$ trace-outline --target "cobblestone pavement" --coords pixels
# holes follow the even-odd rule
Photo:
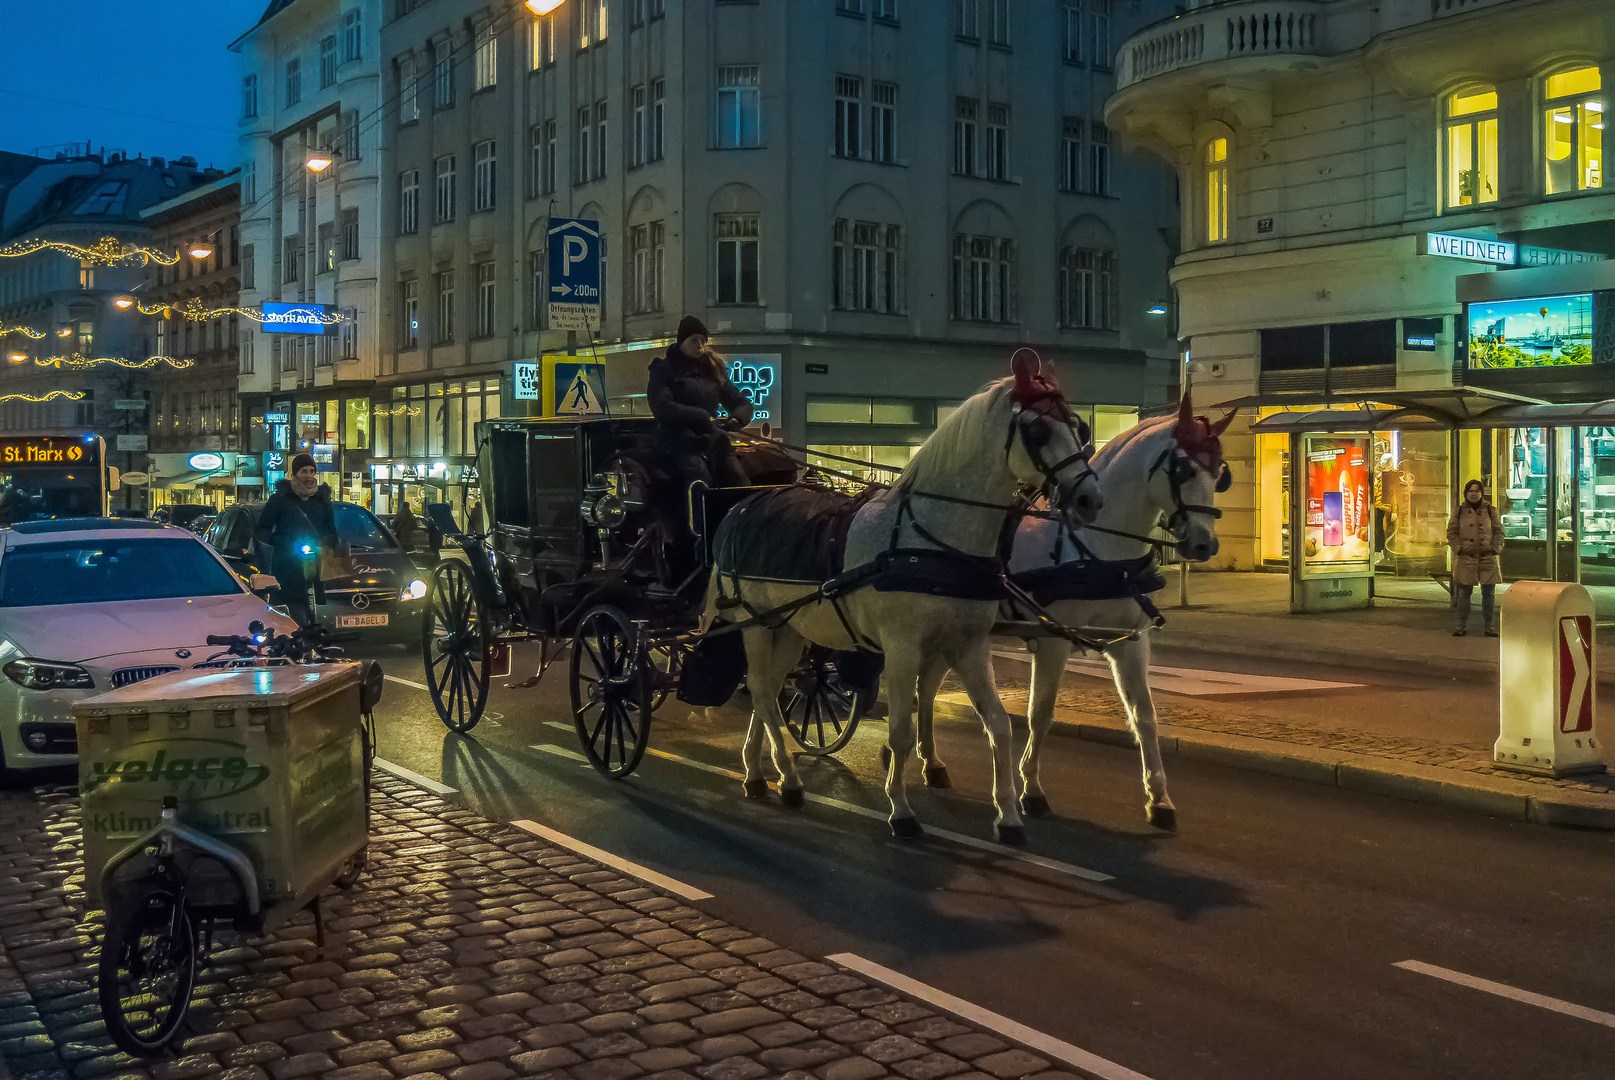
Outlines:
[[[307,915],[263,939],[224,936],[197,982],[189,1036],[165,1059],[143,1063],[115,1051],[104,1033],[93,984],[102,917],[85,909],[77,797],[72,788],[0,792],[0,1050],[17,1080],[65,1077],[374,1080],[401,1077],[496,1080],[522,1075],[561,1080],[629,1080],[640,1078],[871,1080],[891,1073],[912,1080],[1064,1080],[1046,1059],[840,969],[791,952],[511,826],[494,823],[392,777],[378,777],[373,789],[371,869],[352,890],[324,897],[328,947],[321,956]]]

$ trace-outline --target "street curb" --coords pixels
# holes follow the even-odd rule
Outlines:
[[[1349,752],[1162,724],[1157,731],[1162,754],[1306,782],[1545,825],[1615,831],[1615,799],[1582,791],[1553,789],[1542,784]],[[1130,730],[1120,725],[1057,720],[1054,729],[1083,740],[1127,748],[1137,746]],[[976,714],[970,707],[940,700],[935,703],[936,715],[975,722]]]

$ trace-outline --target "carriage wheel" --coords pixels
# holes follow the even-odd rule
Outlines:
[[[150,881],[138,887],[108,910],[98,972],[98,998],[106,1028],[119,1048],[134,1056],[150,1056],[160,1053],[175,1038],[188,1011],[197,973],[196,933],[185,905],[166,882]]]
[[[857,692],[845,685],[827,651],[814,646],[788,677],[780,696],[780,710],[791,736],[803,751],[818,757],[836,753],[851,740],[858,724]]]
[[[620,609],[604,605],[590,609],[579,623],[570,656],[571,700],[577,733],[590,763],[602,774],[616,780],[627,776],[637,767],[646,749],[652,710],[651,665],[640,632]]]
[[[441,719],[451,731],[464,734],[476,726],[483,713],[489,688],[492,645],[484,609],[475,597],[468,569],[457,562],[444,562],[434,571],[428,598],[428,615],[423,621],[423,662],[432,699]]]

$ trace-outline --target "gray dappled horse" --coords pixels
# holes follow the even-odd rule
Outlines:
[[[1106,658],[1141,752],[1148,822],[1160,828],[1175,829],[1175,810],[1167,791],[1148,676],[1152,614],[1126,590],[1106,599],[1056,599],[1041,597],[1027,579],[1036,571],[1058,566],[1081,585],[1083,576],[1096,577],[1094,559],[1107,564],[1099,570],[1121,569],[1147,592],[1164,584],[1156,577],[1150,533],[1163,520],[1181,558],[1194,562],[1209,560],[1218,551],[1213,494],[1226,490],[1230,479],[1220,439],[1235,413],[1215,422],[1195,416],[1187,393],[1176,415],[1149,420],[1115,438],[1092,461],[1107,499],[1091,525],[1067,534],[1063,523],[1044,518],[1024,518],[1017,531],[1010,560],[1011,576],[1029,587],[1057,623],[1076,630],[1085,627],[1142,631],[1106,650]],[[1060,637],[1039,637],[1025,642],[1032,656],[1028,743],[1021,764],[1023,813],[1036,818],[1050,812],[1039,774],[1040,761],[1072,643]],[[948,786],[946,767],[937,756],[932,731],[932,707],[947,666],[937,663],[922,672],[917,745],[928,785]]]
[[[709,584],[706,625],[718,618],[734,621],[800,604],[789,616],[748,625],[743,632],[753,711],[743,750],[746,793],[755,798],[767,794],[761,749],[766,731],[785,804],[801,805],[802,784],[784,734],[779,691],[809,642],[836,650],[877,649],[884,654],[891,758],[885,785],[894,835],[910,839],[923,833],[906,796],[902,771],[914,747],[913,717],[920,670],[935,657],[957,671],[986,729],[992,752],[997,835],[1005,843],[1024,843],[1014,772],[1010,722],[998,698],[990,658],[990,632],[998,612],[998,600],[895,590],[902,581],[873,579],[832,599],[811,598],[823,582],[734,574],[745,557],[725,541],[751,506],[750,545],[766,544],[771,530],[782,545],[791,521],[767,518],[766,494],[737,503],[717,532],[718,558]],[[1093,518],[1104,501],[1088,460],[1088,439],[1073,418],[1056,383],[1031,350],[1022,349],[1012,362],[1013,377],[993,383],[961,405],[920,447],[893,487],[875,493],[856,511],[847,534],[842,577],[887,565],[890,553],[898,551],[904,564],[930,564],[936,578],[972,578],[1002,595],[997,555],[1001,532],[1023,484],[1040,489],[1073,525]]]

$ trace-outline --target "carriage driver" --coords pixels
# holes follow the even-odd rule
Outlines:
[[[741,430],[752,421],[753,404],[728,378],[721,360],[707,349],[709,334],[702,321],[689,314],[679,322],[675,344],[649,366],[647,396],[656,423],[658,448],[681,493],[697,479],[715,487],[743,486],[748,483],[726,432]],[[716,417],[720,406],[729,414],[721,420]]]

